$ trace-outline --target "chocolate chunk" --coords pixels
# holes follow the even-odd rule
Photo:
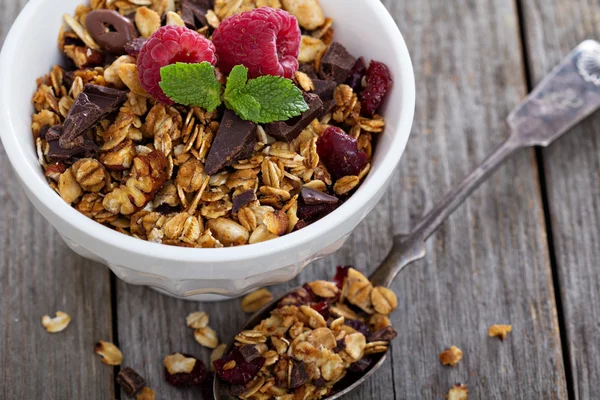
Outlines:
[[[59,141],[62,148],[69,149],[75,147],[74,140],[99,123],[102,118],[117,109],[126,99],[126,93],[127,92],[98,85],[86,84],[83,92],[79,94],[67,115],[64,124],[62,134]]]
[[[63,75],[63,84],[68,92],[71,88],[73,84],[75,77],[75,71],[68,70],[64,70]]]
[[[61,147],[59,143],[59,140],[63,132],[63,126],[57,125],[48,129],[44,136],[44,137],[48,144],[49,150],[47,156],[51,162],[66,161],[84,157],[93,157],[99,152],[99,146],[92,140],[86,137],[80,136],[73,141],[73,147],[68,149]]]
[[[253,122],[241,120],[233,111],[227,109],[224,113],[221,123],[206,160],[205,168],[207,174],[212,175],[234,162],[240,159],[247,157],[248,149],[253,149],[256,142],[256,135],[257,125]]]
[[[245,363],[250,363],[261,356],[260,354],[254,345],[244,345],[239,348],[240,353],[244,359]]]
[[[297,217],[301,220],[305,220],[305,223],[310,223],[320,219],[325,216],[332,212],[340,206],[341,202],[333,204],[316,204],[312,205],[306,204],[302,199],[298,203]]]
[[[365,75],[367,71],[367,67],[363,57],[359,57],[356,62],[352,69],[350,70],[349,75],[347,79],[346,84],[352,88],[354,92],[359,92],[362,87],[362,80]]]
[[[120,55],[125,52],[125,45],[138,35],[134,25],[132,21],[113,10],[101,9],[89,12],[86,18],[86,27],[92,37],[105,52]]]
[[[320,116],[318,117],[320,118],[332,112],[336,105],[336,104],[335,100],[329,100],[324,102],[322,111]]]
[[[318,77],[315,69],[313,63],[301,63],[299,66],[299,71],[300,71],[306,74],[312,80],[318,79]]]
[[[182,14],[182,18],[184,22],[188,28],[193,29],[201,28],[208,25],[208,22],[206,18],[207,11],[213,8],[213,0],[182,0],[181,4]]]
[[[290,388],[295,389],[300,387],[306,383],[309,379],[305,364],[303,362],[294,363],[291,374],[290,381]]]
[[[146,384],[146,380],[142,377],[135,371],[132,368],[126,367],[127,368],[121,369],[116,379],[117,384],[119,384],[125,392],[127,396],[134,398],[143,388]]]
[[[340,84],[345,82],[348,76],[350,71],[356,63],[356,59],[348,52],[344,46],[337,42],[333,42],[323,57],[321,64],[320,77],[327,80],[332,80]]]
[[[369,342],[382,341],[390,341],[394,339],[397,335],[397,332],[390,326],[383,328],[376,331],[369,336],[368,339]]]
[[[315,387],[320,388],[325,387],[326,383],[326,381],[321,377],[320,377],[313,382],[313,383]]]
[[[232,213],[236,213],[243,207],[257,199],[255,191],[251,189],[237,195],[237,196],[233,197],[233,202]]]
[[[358,373],[362,373],[366,371],[371,365],[372,363],[372,359],[371,357],[367,355],[355,362],[350,365],[348,369],[351,372]]]
[[[286,121],[281,121],[270,123],[265,126],[265,132],[269,135],[287,142],[290,142],[299,136],[302,131],[316,118],[319,117],[322,112],[323,103],[318,95],[310,93],[303,93],[304,98],[310,108],[299,116]]]
[[[333,99],[334,97],[334,92],[338,84],[334,81],[328,80],[313,79],[312,81],[315,88],[312,93],[317,94],[321,99],[324,103]]]
[[[307,187],[302,187],[301,191],[301,195],[303,200],[306,205],[327,204],[335,204],[340,200],[336,197]]]
[[[145,38],[135,38],[125,44],[124,49],[125,52],[130,55],[136,57],[138,56],[144,44],[146,43],[147,39]]]

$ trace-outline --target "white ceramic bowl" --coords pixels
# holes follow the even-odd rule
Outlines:
[[[387,123],[386,130],[379,138],[370,174],[354,195],[337,210],[319,221],[299,231],[268,242],[231,248],[215,249],[191,249],[156,244],[126,236],[93,221],[66,204],[47,184],[37,160],[30,128],[33,109],[31,99],[37,78],[48,73],[52,65],[58,61],[57,37],[64,13],[72,13],[83,0],[30,0],[12,27],[4,44],[0,58],[0,134],[10,161],[29,199],[59,233],[71,249],[83,256],[107,265],[122,279],[133,284],[146,285],[176,297],[198,300],[214,300],[239,295],[255,287],[284,282],[292,279],[310,262],[333,252],[340,248],[352,231],[379,201],[388,185],[407,143],[413,119],[415,103],[415,83],[410,57],[403,38],[391,16],[378,0],[320,0],[326,14],[335,20],[336,39],[346,46],[352,54],[385,62],[391,69],[395,83],[383,110]]]

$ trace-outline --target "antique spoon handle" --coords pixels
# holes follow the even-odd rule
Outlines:
[[[435,207],[424,216],[408,236],[395,236],[393,247],[389,254],[380,266],[370,278],[374,285],[390,287],[395,278],[405,266],[425,256],[425,242],[438,228],[467,198],[477,188],[511,155],[517,150],[523,147],[511,136],[497,148]]]

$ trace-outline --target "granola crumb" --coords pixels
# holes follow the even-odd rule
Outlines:
[[[121,365],[122,360],[123,356],[120,350],[113,343],[101,340],[95,345],[95,352],[102,357],[102,363],[113,366]]]
[[[512,325],[505,325],[493,324],[495,325],[491,325],[488,331],[488,336],[491,337],[498,337],[503,341],[512,330]]]
[[[244,297],[241,301],[241,305],[242,309],[245,313],[254,313],[260,310],[264,306],[273,300],[273,295],[268,289],[264,288],[260,288],[255,291],[250,293]]]
[[[196,359],[191,357],[186,357],[180,353],[176,353],[166,356],[164,359],[164,364],[169,374],[174,375],[180,373],[191,373],[194,368],[196,363]]]
[[[136,400],[155,400],[155,394],[154,390],[148,387],[144,387],[140,393],[136,396]]]
[[[45,314],[42,318],[42,324],[44,328],[46,328],[47,332],[52,333],[57,333],[63,331],[69,324],[72,318],[68,314],[61,311],[58,311],[54,314],[57,315],[53,318]]]
[[[446,400],[468,400],[468,394],[469,392],[467,386],[464,384],[455,384],[449,391],[446,396]]]
[[[457,346],[452,346],[441,353],[440,352],[439,358],[442,365],[447,365],[454,366],[458,364],[462,359],[463,353]]]

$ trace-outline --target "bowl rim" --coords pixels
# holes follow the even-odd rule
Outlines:
[[[395,134],[390,147],[402,151],[387,152],[378,168],[370,172],[369,182],[364,182],[361,186],[363,196],[353,195],[338,209],[316,222],[300,230],[267,242],[232,247],[211,249],[177,247],[141,240],[125,235],[107,227],[87,217],[62,200],[39,173],[39,165],[33,166],[26,162],[24,150],[16,140],[16,132],[13,122],[9,94],[5,92],[0,93],[0,124],[0,136],[13,169],[20,179],[22,183],[35,198],[46,205],[49,211],[69,227],[106,245],[112,246],[126,252],[132,252],[159,259],[180,262],[195,262],[224,263],[241,260],[256,259],[275,253],[281,253],[292,248],[299,248],[320,237],[325,236],[344,221],[348,215],[359,213],[367,206],[371,199],[391,178],[405,150],[414,118],[416,96],[415,81],[412,63],[405,41],[396,23],[383,4],[379,1],[367,1],[382,23],[385,33],[393,38],[397,48],[401,77],[395,81],[403,84],[395,86],[395,90],[402,90],[402,107],[396,132],[406,132],[406,134]],[[5,87],[4,82],[10,78],[6,71],[11,55],[19,49],[19,33],[31,26],[27,23],[34,15],[39,5],[48,0],[31,0],[23,9],[13,24],[6,38],[0,54],[0,87]]]

